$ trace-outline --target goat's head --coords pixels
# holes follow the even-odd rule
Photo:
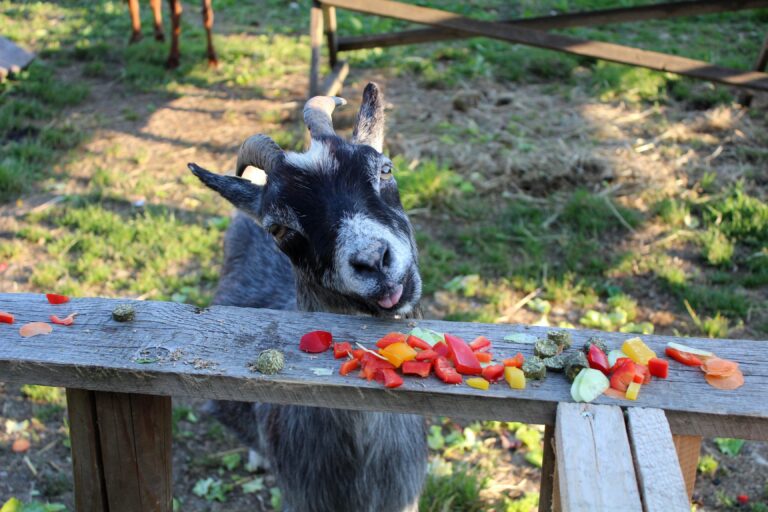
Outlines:
[[[201,181],[252,217],[271,234],[278,246],[292,261],[299,280],[310,287],[330,293],[334,302],[341,302],[358,311],[379,316],[410,313],[421,297],[421,282],[417,265],[417,252],[411,225],[402,207],[390,159],[382,154],[384,126],[383,100],[376,84],[371,83],[365,88],[351,143],[335,135],[330,113],[345,100],[333,97],[313,97],[304,107],[304,119],[311,135],[311,146],[306,153],[285,152],[266,135],[255,135],[245,141],[239,150],[236,173],[238,177],[217,175],[190,163],[190,169]],[[260,184],[240,178],[249,166],[264,170],[267,180]]]

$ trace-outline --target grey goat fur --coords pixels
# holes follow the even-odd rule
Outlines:
[[[317,97],[308,101],[303,115],[313,140],[306,154],[284,152],[264,134],[249,138],[240,149],[236,173],[240,177],[250,164],[266,171],[267,183],[259,186],[239,177],[215,175],[191,163],[189,168],[204,183],[232,202],[239,209],[225,237],[223,269],[214,304],[382,316],[418,316],[421,287],[413,230],[400,202],[390,160],[381,154],[384,124],[383,102],[376,84],[367,85],[351,143],[336,136],[331,123],[331,112],[344,101],[337,98]],[[397,512],[418,510],[418,500],[426,474],[427,450],[424,420],[421,416],[245,402],[212,402],[208,410],[266,459],[282,491],[284,510],[292,512]]]

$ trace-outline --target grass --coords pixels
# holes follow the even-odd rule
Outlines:
[[[182,38],[183,60],[179,70],[164,70],[168,47],[152,41],[149,9],[142,9],[146,38],[128,47],[129,21],[124,3],[113,0],[94,3],[77,0],[64,3],[0,1],[0,22],[5,36],[37,50],[39,59],[16,80],[0,84],[0,201],[7,202],[39,192],[64,196],[62,203],[18,218],[9,239],[0,245],[0,260],[20,265],[33,258],[25,288],[76,295],[137,296],[207,305],[217,280],[227,208],[190,178],[134,172],[152,166],[157,157],[141,145],[110,143],[93,150],[94,129],[110,129],[120,122],[140,127],[163,102],[203,89],[232,98],[279,103],[295,100],[296,91],[284,86],[306,75],[309,56],[307,5],[268,0],[261,10],[235,0],[217,0],[216,45],[222,67],[214,73],[206,69],[204,31],[185,13]],[[656,296],[691,327],[689,333],[723,338],[743,325],[768,336],[763,288],[768,284],[768,205],[757,184],[768,160],[764,144],[741,144],[735,134],[724,146],[738,166],[741,183],[721,177],[717,160],[705,164],[697,157],[682,171],[691,179],[674,189],[614,197],[603,182],[549,189],[540,197],[482,189],[482,169],[466,169],[439,150],[468,142],[478,149],[499,141],[482,123],[464,126],[446,119],[422,127],[435,133],[437,156],[413,161],[394,155],[402,201],[417,227],[424,290],[447,319],[495,322],[527,295],[535,296],[523,309],[531,320],[565,326],[581,325],[612,330],[648,332]],[[577,91],[593,103],[629,104],[636,112],[653,109],[648,126],[638,122],[630,136],[648,140],[678,121],[670,113],[730,104],[734,97],[728,89],[667,74],[478,38],[462,41],[358,51],[346,55],[357,72],[386,70],[400,80],[416,81],[422,94],[453,92],[484,78],[512,91],[542,82],[546,94],[566,98]],[[762,40],[768,10],[563,30],[559,33],[673,52],[747,70]],[[475,459],[498,460],[479,440],[503,427],[480,424],[457,430],[441,425],[429,435],[435,458],[422,501],[422,510],[485,510],[526,511],[536,506],[538,494],[487,497],[491,471]],[[514,3],[486,0],[481,4],[451,0],[417,2],[484,19],[529,16],[613,6],[606,0],[567,0]],[[506,123],[507,150],[516,155],[541,156],[540,139],[553,134],[522,114],[513,114]],[[153,103],[119,108],[113,118],[82,122],[82,110],[107,86],[123,95],[148,95]],[[300,149],[303,133],[284,108],[266,108],[259,119],[283,148]],[[199,500],[226,500],[237,488],[220,474],[240,469],[243,462],[234,456],[213,461],[217,474],[200,480]],[[404,29],[405,23],[340,10],[338,27],[347,36]],[[64,402],[60,389],[28,385],[24,391],[41,421],[60,419]],[[541,432],[516,423],[502,426],[522,442],[520,463],[531,469],[541,464]],[[665,149],[682,157],[689,148],[698,155],[716,150],[704,133],[695,135],[687,144],[669,142]],[[185,442],[196,419],[192,409],[174,408],[174,436]],[[644,245],[626,242],[655,229],[660,241],[672,236],[675,242]],[[77,167],[98,152],[105,157],[87,176],[75,176]],[[221,114],[222,124],[245,121],[235,108]],[[216,440],[225,436],[219,424],[211,424],[206,435]],[[74,193],[61,187],[82,180]],[[142,206],[132,200],[136,195],[146,198]],[[701,472],[714,473],[710,466],[700,464]],[[745,113],[759,120],[760,112]]]

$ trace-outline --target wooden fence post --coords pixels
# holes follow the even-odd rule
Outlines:
[[[695,484],[698,460],[700,452],[702,437],[698,436],[677,435],[673,435],[673,440],[681,469],[685,483],[689,501],[691,500]]]
[[[172,409],[170,397],[127,393],[99,392],[67,388],[67,394],[75,489],[76,512],[170,512],[172,508],[172,440],[171,423]]]

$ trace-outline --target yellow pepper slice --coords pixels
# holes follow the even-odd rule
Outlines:
[[[640,389],[642,384],[635,382],[631,382],[628,387],[625,394],[625,398],[631,400],[636,400],[639,394]]]
[[[489,382],[483,378],[477,377],[467,379],[466,383],[471,387],[478,389],[485,390],[489,390]]]
[[[387,359],[390,363],[399,368],[403,362],[409,361],[415,359],[417,351],[404,342],[397,342],[379,350],[379,353]]]
[[[647,365],[649,360],[657,357],[656,353],[651,349],[638,337],[632,338],[625,341],[622,346],[622,350],[633,362],[643,365]]]
[[[526,380],[524,372],[520,368],[508,366],[509,367],[505,367],[504,373],[504,377],[507,382],[512,389],[525,389],[526,385]]]

